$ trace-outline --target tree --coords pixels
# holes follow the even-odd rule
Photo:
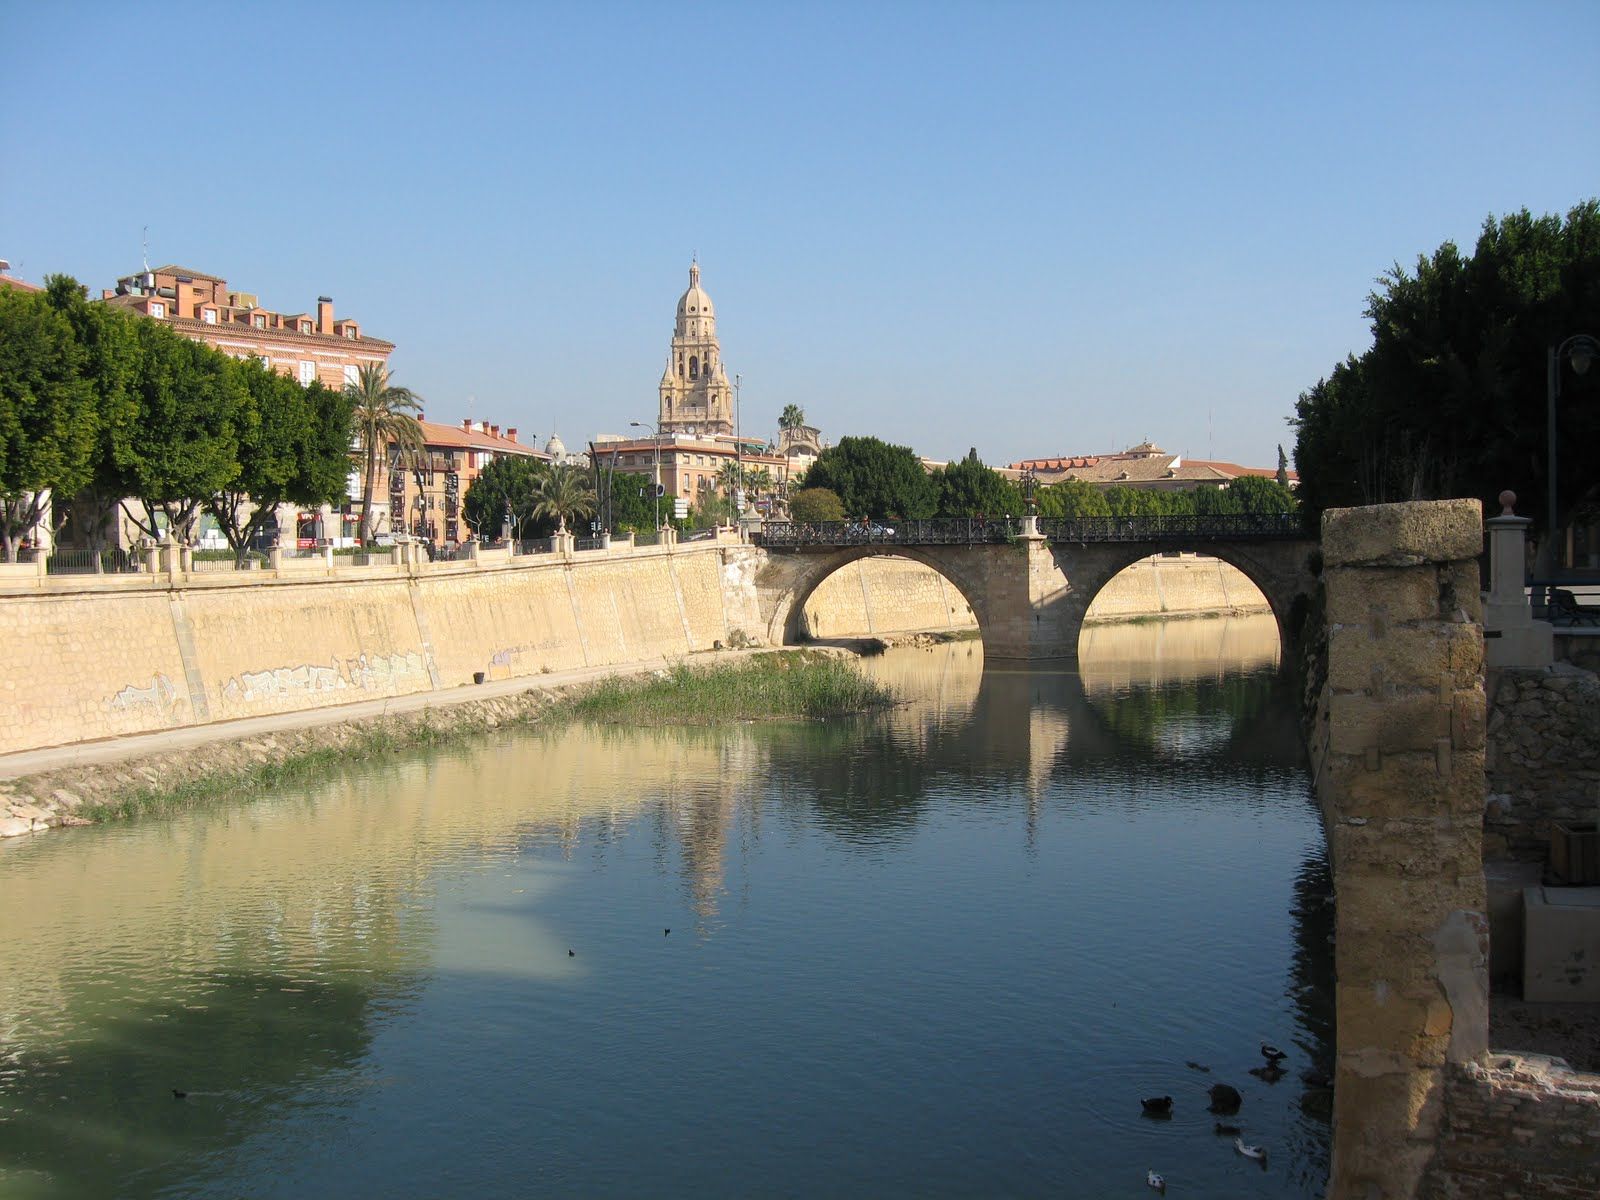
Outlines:
[[[1243,513],[1265,513],[1288,514],[1297,511],[1298,505],[1294,494],[1287,485],[1274,480],[1256,476],[1240,476],[1231,480],[1224,493],[1230,497],[1234,506],[1232,510]]]
[[[312,506],[338,502],[344,495],[350,464],[352,397],[314,382],[307,388],[253,358],[233,365],[245,392],[253,418],[240,423],[239,475],[205,503],[241,563],[257,534],[275,519],[277,506],[287,503]]]
[[[372,501],[380,459],[388,447],[393,446],[397,466],[413,467],[420,463],[425,453],[424,436],[415,415],[420,413],[422,398],[407,388],[396,385],[382,364],[369,364],[360,368],[357,381],[346,386],[353,404],[353,419],[364,460],[361,517],[361,536],[363,545],[370,545],[375,532],[371,518]]]
[[[941,517],[997,517],[1022,513],[1024,506],[1021,493],[1015,484],[981,462],[974,447],[964,459],[933,473],[933,480],[938,492],[937,515]]]
[[[805,488],[824,487],[837,494],[850,517],[866,516],[876,520],[924,519],[933,516],[938,506],[938,490],[916,455],[909,447],[892,445],[872,437],[845,437],[836,445],[823,451],[807,472],[802,484]]]
[[[1063,480],[1038,490],[1035,497],[1040,516],[1049,517],[1102,516],[1112,516],[1111,508],[1102,489],[1083,480]]]
[[[785,406],[779,418],[779,428],[785,430],[792,430],[802,428],[805,424],[805,415],[803,410],[800,406],[791,403]]]
[[[613,532],[629,532],[654,531],[656,512],[653,475],[620,473],[610,477],[611,497],[610,517]],[[666,501],[667,507],[670,512],[670,501]]]
[[[799,489],[790,499],[789,506],[791,517],[795,521],[812,523],[842,521],[846,519],[846,511],[838,495],[830,489],[821,487]]]
[[[98,414],[92,385],[83,373],[87,357],[67,320],[51,306],[48,297],[0,287],[0,533],[6,561],[15,562],[20,539],[41,520],[52,495],[70,495],[91,481],[98,426]]]
[[[1571,333],[1600,329],[1600,202],[1590,199],[1561,216],[1534,217],[1526,210],[1486,222],[1470,256],[1447,241],[1408,271],[1398,265],[1384,275],[1366,303],[1373,343],[1358,357],[1350,357],[1298,398],[1294,420],[1300,502],[1316,513],[1329,506],[1466,495],[1490,500],[1505,486],[1525,496],[1542,495],[1548,482],[1546,357],[1549,349]],[[1600,488],[1600,460],[1582,451],[1600,439],[1600,403],[1596,403],[1597,382],[1567,373],[1562,387],[1574,400],[1558,410],[1560,509],[1565,512]]]
[[[85,355],[82,371],[95,396],[97,429],[90,481],[75,492],[52,495],[52,516],[58,541],[68,522],[87,548],[101,550],[114,534],[114,515],[123,496],[118,467],[126,440],[138,419],[138,407],[133,390],[141,351],[134,327],[139,318],[122,309],[87,302],[85,288],[67,275],[46,276],[46,295],[51,306],[68,321]],[[98,553],[93,559],[97,573],[103,566]]]
[[[137,512],[124,499],[123,510],[149,537],[161,537],[165,529],[185,538],[200,507],[240,476],[240,435],[251,436],[248,426],[258,420],[233,360],[220,352],[179,335],[161,321],[139,320],[133,325],[140,352],[132,389],[138,416],[113,446],[115,484],[122,495],[138,502]]]
[[[508,511],[517,536],[546,536],[554,527],[553,523],[544,523],[535,513],[538,480],[548,469],[543,463],[530,457],[508,455],[492,459],[480,472],[470,485],[463,501],[463,511],[466,523],[482,537],[497,536]]]
[[[1288,461],[1282,444],[1278,444],[1277,448],[1278,454],[1278,461],[1275,479],[1281,487],[1288,489],[1290,484],[1288,472]]]
[[[539,473],[533,488],[533,516],[554,518],[558,533],[565,533],[567,517],[592,516],[596,510],[596,498],[591,484],[580,469],[569,464],[552,464]]]

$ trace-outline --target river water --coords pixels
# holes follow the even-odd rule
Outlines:
[[[866,662],[910,701],[888,713],[818,724],[747,724],[725,729],[580,727],[494,736],[464,748],[354,766],[312,787],[165,819],[57,832],[0,846],[0,1197],[1141,1196],[1151,1168],[1181,1197],[1319,1196],[1327,1173],[1329,1097],[1298,1078],[1331,1060],[1331,912],[1325,854],[1269,618],[1089,628],[1078,670],[985,663],[977,642],[895,651]],[[1246,1141],[1267,1147],[1265,1167],[1239,1156],[1206,1109],[1210,1083],[1239,1087]],[[1274,1085],[1251,1076],[1266,1040],[1288,1051],[1287,1075]],[[1172,1095],[1170,1120],[1142,1117],[1140,1098]]]

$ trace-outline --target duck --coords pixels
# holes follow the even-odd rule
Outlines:
[[[1164,1177],[1152,1170],[1148,1170],[1146,1182],[1149,1187],[1155,1190],[1159,1193],[1164,1194],[1166,1190],[1166,1183]]]
[[[1236,1151],[1240,1154],[1253,1160],[1264,1161],[1267,1156],[1266,1151],[1263,1147],[1246,1145],[1240,1137],[1235,1137],[1234,1144]]]
[[[1242,1134],[1242,1127],[1235,1125],[1216,1122],[1214,1126],[1215,1133],[1219,1136],[1236,1136]]]
[[[188,1096],[188,1092],[175,1088],[170,1089],[175,1100],[185,1100]]]
[[[1274,1061],[1264,1066],[1250,1069],[1248,1073],[1253,1076],[1261,1079],[1269,1084],[1274,1084],[1285,1075],[1285,1071]]]
[[[1262,1054],[1269,1062],[1276,1063],[1286,1058],[1287,1054],[1272,1044],[1264,1042],[1260,1044],[1260,1050]]]
[[[1209,1090],[1210,1112],[1221,1115],[1231,1115],[1238,1112],[1242,1102],[1242,1097],[1238,1090],[1227,1084],[1215,1084]]]
[[[1209,1067],[1193,1060],[1187,1060],[1185,1064],[1189,1069],[1204,1073],[1210,1073]]]
[[[1172,1106],[1172,1097],[1168,1096],[1145,1098],[1140,1101],[1145,1115],[1170,1115]]]

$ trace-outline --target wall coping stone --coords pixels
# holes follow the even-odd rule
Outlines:
[[[1474,498],[1439,501],[1420,501],[1326,510],[1322,519],[1322,551],[1326,566],[1393,566],[1476,558],[1483,549],[1482,504]]]

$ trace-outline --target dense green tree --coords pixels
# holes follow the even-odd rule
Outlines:
[[[654,483],[653,474],[637,474],[611,471],[603,467],[599,473],[600,486],[597,495],[602,519],[609,519],[612,533],[645,532],[654,530],[657,508],[653,495]],[[670,498],[663,497],[661,510],[670,514],[671,503]],[[605,507],[609,488],[609,510]]]
[[[973,447],[965,458],[933,472],[932,477],[938,493],[936,514],[940,517],[998,517],[1021,514],[1024,510],[1022,495],[1017,485],[980,461]]]
[[[363,545],[370,545],[375,533],[370,515],[379,465],[386,452],[392,453],[397,465],[410,468],[420,462],[425,452],[423,434],[416,418],[420,413],[422,398],[407,388],[395,385],[385,366],[370,363],[360,369],[357,381],[346,386],[352,400],[354,426],[364,462],[360,526]]]
[[[91,382],[83,375],[87,357],[69,322],[41,295],[0,287],[0,536],[6,561],[15,562],[19,540],[40,521],[52,495],[69,496],[91,481],[98,430],[98,413]]]
[[[568,518],[590,517],[596,512],[596,496],[589,480],[578,467],[559,463],[549,465],[536,476],[533,486],[533,516],[555,519],[557,532],[566,532]]]
[[[1295,494],[1285,483],[1259,476],[1239,476],[1231,481],[1223,493],[1231,498],[1233,506],[1231,510],[1243,513],[1286,514],[1297,511],[1298,505]]]
[[[122,309],[87,301],[85,288],[69,276],[46,276],[46,294],[51,305],[72,325],[76,339],[85,352],[83,374],[94,392],[97,415],[97,432],[91,479],[75,493],[55,495],[52,503],[58,536],[69,519],[73,534],[91,549],[105,548],[114,533],[114,516],[123,497],[118,466],[126,439],[139,417],[133,386],[138,370],[140,349],[134,326],[141,319]],[[96,570],[103,565],[96,554]]]
[[[555,527],[555,522],[535,515],[537,480],[548,468],[540,461],[529,457],[509,455],[492,459],[480,472],[469,487],[463,501],[463,513],[467,524],[483,541],[499,538],[508,510],[515,537],[547,536]]]
[[[1546,367],[1548,350],[1576,332],[1600,335],[1600,202],[1589,199],[1562,216],[1534,217],[1526,210],[1486,222],[1470,256],[1448,241],[1409,270],[1396,265],[1367,299],[1373,344],[1358,358],[1350,358],[1299,398],[1294,419],[1300,501],[1310,509],[1404,499],[1475,495],[1488,501],[1508,485],[1524,497],[1523,510],[1539,519],[1547,481]],[[1557,474],[1562,512],[1600,489],[1600,460],[1586,450],[1600,439],[1600,371],[1580,379],[1564,364],[1557,433],[1562,451]]]
[[[353,398],[315,382],[306,388],[254,358],[232,365],[243,387],[253,418],[240,422],[239,475],[205,503],[207,508],[241,562],[256,534],[274,520],[277,506],[287,503],[310,506],[338,503],[343,499],[349,471]]]
[[[1110,506],[1102,489],[1090,483],[1079,480],[1064,480],[1038,489],[1035,497],[1039,515],[1047,517],[1102,516],[1112,515]]]
[[[930,518],[937,509],[938,491],[917,455],[908,447],[892,445],[872,437],[845,437],[836,445],[825,449],[808,471],[801,486],[828,488],[838,495],[850,518],[866,516],[878,521]]]
[[[846,519],[845,509],[838,495],[830,489],[821,487],[811,487],[797,490],[788,502],[792,520],[812,523],[842,521]]]
[[[1278,460],[1275,478],[1277,483],[1286,490],[1290,485],[1288,469],[1288,460],[1283,445],[1279,443],[1277,447],[1278,455]]]
[[[248,427],[258,420],[234,361],[215,350],[177,334],[161,321],[141,320],[133,324],[140,351],[132,389],[139,415],[113,448],[118,489],[139,507],[122,506],[132,520],[149,536],[160,537],[166,528],[185,538],[200,507],[240,477],[240,438],[254,435]]]

